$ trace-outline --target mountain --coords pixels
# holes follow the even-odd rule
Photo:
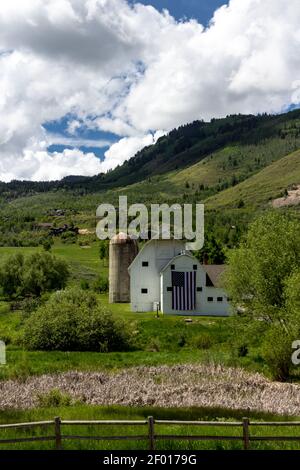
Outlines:
[[[47,192],[55,190],[77,190],[79,194],[102,191],[131,185],[153,177],[165,175],[171,172],[176,172],[170,179],[176,185],[191,178],[192,183],[209,187],[214,186],[214,191],[225,189],[232,184],[236,184],[257,172],[272,162],[300,148],[300,109],[281,115],[235,115],[220,119],[213,119],[209,122],[197,121],[180,127],[172,131],[166,136],[160,138],[156,144],[145,148],[139,152],[132,158],[106,174],[101,174],[91,177],[71,176],[55,182],[43,182],[13,181],[9,183],[0,183],[0,195],[8,199],[36,193]]]
[[[259,212],[272,207],[272,201],[281,198],[275,205],[283,210],[294,211],[300,218],[300,109],[288,113],[274,116],[264,115],[259,116],[243,115],[232,116],[222,119],[214,119],[208,123],[197,121],[172,131],[152,146],[144,148],[134,157],[109,173],[89,177],[71,176],[55,182],[39,182],[13,181],[7,184],[0,182],[0,246],[36,246],[44,240],[47,233],[38,228],[50,223],[55,226],[72,225],[92,231],[95,227],[95,210],[101,202],[117,205],[119,195],[128,195],[128,203],[205,203],[205,230],[207,238],[205,252],[211,263],[224,262],[224,250],[238,244],[249,223]],[[73,233],[69,240],[65,237],[62,241],[76,243]],[[96,238],[91,236],[91,242]]]

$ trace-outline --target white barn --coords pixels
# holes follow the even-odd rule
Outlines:
[[[226,293],[219,285],[220,278],[225,266],[213,265],[203,265],[189,252],[185,251],[185,242],[176,240],[152,240],[147,242],[129,267],[131,308],[133,312],[148,312],[155,311],[158,303],[161,311],[166,314],[181,315],[197,315],[228,316],[230,312],[230,307]]]

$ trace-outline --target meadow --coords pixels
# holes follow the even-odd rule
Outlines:
[[[26,411],[6,411],[1,413],[0,423],[31,422],[42,420],[53,420],[55,416],[60,416],[64,420],[145,420],[149,415],[157,419],[170,420],[179,420],[228,421],[241,421],[244,415],[244,410],[233,411],[220,408],[191,408],[171,409],[147,407],[141,408],[113,406],[107,407],[102,407],[82,405],[70,407],[42,408]],[[116,425],[99,427],[93,426],[76,426],[76,434],[83,436],[115,436],[145,434],[145,441],[95,441],[89,440],[79,441],[63,440],[63,450],[149,450],[147,426],[140,427]],[[204,441],[200,442],[194,441],[189,442],[180,439],[175,441],[167,440],[157,440],[156,445],[156,450],[170,451],[175,450],[243,450],[243,441]],[[180,427],[174,425],[169,426],[160,425],[156,427],[157,434],[174,434],[179,436],[203,434],[203,435],[242,436],[242,428],[228,427],[221,428],[212,426],[201,427],[189,426]],[[47,435],[53,435],[53,424],[45,429],[41,428],[16,430],[0,430],[0,439],[19,438]],[[266,428],[252,426],[250,434],[257,437],[267,435],[277,436],[287,436],[294,437],[299,435],[299,427],[270,427]],[[289,442],[251,442],[251,450],[300,450],[299,442]],[[1,444],[0,449],[23,450],[54,450],[55,442],[39,442],[35,443]],[[253,421],[284,421],[287,417],[263,413],[252,413],[250,417]],[[74,426],[65,425],[62,429],[62,434],[74,435]],[[287,418],[291,421],[296,419]]]
[[[240,366],[252,371],[256,371],[268,374],[268,370],[261,357],[259,349],[259,337],[257,347],[253,346],[245,357],[238,354],[232,346],[236,338],[234,327],[230,318],[210,317],[194,317],[192,323],[187,323],[185,317],[160,315],[157,319],[156,313],[131,313],[129,304],[108,304],[108,294],[98,294],[101,303],[105,306],[116,316],[132,324],[132,328],[135,333],[134,347],[131,351],[102,353],[88,352],[34,351],[25,350],[22,346],[22,338],[24,322],[27,314],[17,308],[12,310],[11,305],[5,298],[0,299],[0,337],[7,343],[7,365],[0,368],[0,379],[15,378],[23,379],[31,375],[60,372],[65,372],[69,370],[90,371],[117,371],[131,367],[205,363],[215,363],[231,366]],[[78,285],[81,280],[93,281],[99,274],[107,278],[108,270],[106,263],[99,259],[98,246],[95,242],[86,249],[76,244],[68,244],[56,243],[52,248],[51,252],[55,255],[64,259],[68,262],[71,272],[70,285]],[[28,254],[43,248],[32,248],[0,247],[0,263],[13,253]]]
[[[26,351],[22,346],[23,327],[26,314],[20,309],[12,310],[9,302],[4,298],[0,299],[0,335],[7,343],[7,365],[0,368],[0,380],[18,380],[21,384],[35,376],[64,373],[69,371],[98,372],[113,374],[135,367],[151,367],[205,364],[209,365],[218,364],[225,366],[241,367],[250,371],[269,374],[260,355],[259,347],[253,347],[245,357],[239,356],[232,348],[235,332],[230,318],[204,317],[193,318],[191,323],[186,322],[184,317],[166,316],[153,313],[141,314],[132,313],[128,304],[108,305],[108,294],[98,294],[101,302],[117,316],[132,324],[135,335],[135,348],[125,352],[95,353],[90,352]],[[58,416],[65,420],[70,419],[144,419],[149,415],[158,419],[207,420],[224,419],[229,421],[239,419],[246,415],[255,420],[281,420],[285,417],[264,412],[203,407],[191,408],[166,408],[146,406],[104,406],[92,405],[82,402],[75,402],[65,406],[58,400],[57,404],[49,403],[29,410],[1,409],[0,423],[24,422],[53,419]],[[71,272],[70,285],[76,285],[83,279],[91,281],[99,275],[106,277],[108,273],[106,264],[99,257],[99,245],[93,242],[89,247],[83,247],[76,244],[55,243],[51,250],[53,254],[66,260],[70,267]],[[157,450],[214,450],[242,449],[242,442],[237,441],[193,442],[179,441],[158,441]],[[147,449],[148,440],[128,442],[108,441],[64,441],[63,449],[107,450],[126,449]],[[41,429],[32,430],[26,429],[17,431],[11,430],[0,430],[0,439],[6,439],[10,437],[27,437],[41,434],[48,431]],[[54,449],[54,442],[29,443],[2,445],[0,449]],[[257,443],[252,444],[252,449],[300,449],[296,442],[281,443]],[[136,429],[130,426],[117,426],[112,428],[101,427],[101,433],[108,435],[136,434]],[[22,253],[26,255],[42,248],[13,248],[1,247],[0,252],[0,263],[13,253]],[[230,428],[218,429],[208,426],[203,429],[203,434],[241,435],[241,429]],[[181,429],[176,426],[166,429],[161,425],[159,433],[192,434],[199,433],[199,429],[191,427]],[[276,436],[283,435],[296,436],[298,432],[297,428],[268,428],[268,433]],[[90,426],[75,429],[82,435],[99,435],[99,429]],[[258,427],[252,431],[256,435],[267,433],[265,429]],[[63,429],[64,434],[72,434],[72,426],[68,426]]]

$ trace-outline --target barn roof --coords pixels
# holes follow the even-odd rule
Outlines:
[[[226,265],[202,265],[207,274],[211,281],[214,287],[221,287],[222,274],[223,274],[226,268]]]
[[[132,267],[144,254],[144,252],[149,245],[157,243],[166,243],[172,241],[172,242],[182,246],[183,249],[185,245],[183,241],[173,239],[169,240],[151,239],[147,241],[134,259],[128,269],[130,271]]]

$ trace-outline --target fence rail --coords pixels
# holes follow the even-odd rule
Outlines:
[[[53,434],[46,436],[35,436],[31,437],[0,439],[0,444],[7,444],[44,441],[53,441],[55,445],[55,449],[59,450],[63,448],[62,443],[67,440],[121,441],[143,441],[148,442],[149,450],[154,451],[156,446],[156,442],[160,440],[210,441],[242,441],[244,450],[249,450],[251,442],[281,441],[283,442],[300,441],[300,431],[298,436],[252,436],[250,432],[251,427],[300,427],[300,421],[250,422],[249,418],[244,418],[239,422],[203,421],[156,420],[151,416],[144,420],[63,420],[59,417],[54,418],[54,420],[23,423],[5,424],[0,424],[0,433],[2,430],[21,429],[31,429],[43,427],[47,428],[52,427]],[[145,427],[148,432],[144,434],[132,435],[112,436],[102,435],[94,436],[70,434],[63,434],[62,429],[66,426],[130,426]],[[161,434],[157,433],[160,426],[183,426],[200,427],[241,428],[241,434],[236,436],[195,434],[191,435],[173,434]]]

